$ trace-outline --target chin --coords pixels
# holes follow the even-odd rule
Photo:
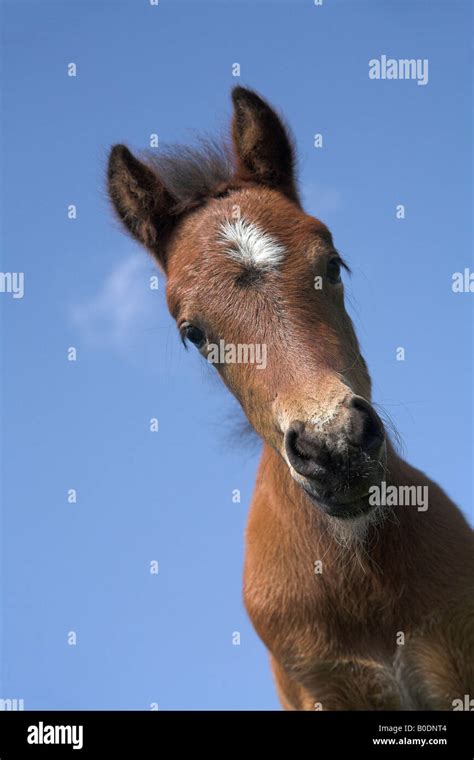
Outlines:
[[[385,510],[379,506],[370,504],[367,485],[362,489],[354,489],[350,492],[345,492],[343,501],[337,494],[329,495],[319,490],[310,481],[301,481],[298,477],[297,481],[314,506],[322,512],[328,519],[328,526],[338,539],[343,539],[348,542],[355,539],[360,541],[366,537],[369,527],[382,521],[385,515]]]

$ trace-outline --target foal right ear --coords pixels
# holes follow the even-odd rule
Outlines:
[[[120,220],[129,232],[155,256],[161,266],[165,269],[166,258],[165,251],[167,238],[177,220],[172,212],[176,202],[159,178],[149,167],[135,158],[125,145],[116,145],[111,149],[108,165],[108,192]]]
[[[234,107],[234,116],[232,126],[232,134],[237,160],[237,180],[252,181],[279,190],[300,206],[295,180],[294,163],[294,152],[290,136],[284,125],[274,110],[254,91],[238,86],[231,91]]]

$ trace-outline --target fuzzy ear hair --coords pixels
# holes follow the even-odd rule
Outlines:
[[[159,178],[149,167],[134,157],[125,145],[116,145],[111,149],[108,166],[108,192],[120,220],[129,232],[154,255],[164,270],[166,262],[166,241],[177,220],[173,212],[176,202]]]
[[[249,181],[268,186],[282,192],[299,205],[299,200],[294,177],[294,154],[290,138],[281,120],[269,105],[254,92],[242,87],[235,87],[232,92],[234,115],[232,126],[233,141],[237,159],[237,180]]]

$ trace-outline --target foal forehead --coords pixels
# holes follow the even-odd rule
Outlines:
[[[302,251],[312,244],[317,246],[319,242],[325,245],[332,238],[324,224],[304,213],[301,209],[278,193],[267,189],[245,189],[231,193],[229,197],[212,202],[203,210],[201,220],[201,229],[207,237],[206,249],[220,256],[224,255],[245,267],[250,267],[266,271],[279,268],[292,251]]]
[[[293,203],[277,192],[266,189],[247,188],[231,192],[228,196],[212,200],[184,221],[170,256],[168,271],[168,296],[171,310],[179,302],[201,301],[208,293],[223,292],[228,285],[228,295],[244,286],[251,293],[256,282],[261,293],[275,281],[275,276],[294,262],[299,268],[307,256],[309,261],[320,250],[326,249],[331,242],[331,236],[325,225],[305,213]]]

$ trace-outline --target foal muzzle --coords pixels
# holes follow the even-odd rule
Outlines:
[[[382,422],[369,402],[358,396],[351,395],[343,405],[344,413],[338,417],[339,423],[320,428],[312,422],[293,421],[285,432],[284,443],[286,457],[291,467],[293,476],[315,503],[331,516],[342,518],[351,518],[372,510],[367,498],[370,487],[380,483],[384,471],[385,433]]]

